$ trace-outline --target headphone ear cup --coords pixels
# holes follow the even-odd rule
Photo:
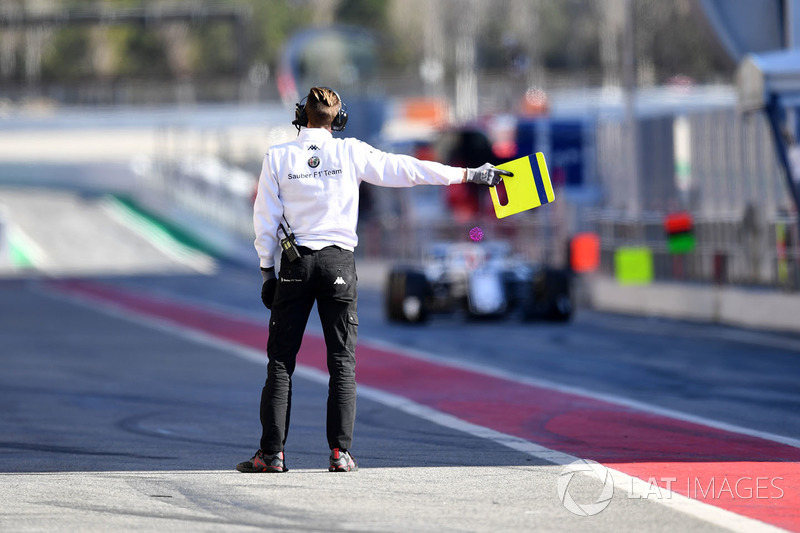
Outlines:
[[[306,127],[308,123],[308,118],[306,113],[304,103],[296,103],[295,114],[295,119],[292,124],[299,127]]]
[[[332,130],[336,131],[340,131],[344,130],[348,120],[348,115],[346,107],[343,102],[339,111],[334,119],[332,123]]]

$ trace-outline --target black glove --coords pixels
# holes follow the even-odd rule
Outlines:
[[[261,298],[262,302],[266,308],[271,310],[276,292],[277,282],[275,274],[274,267],[266,268],[261,267],[261,270],[263,281],[261,292]]]
[[[502,180],[502,176],[513,176],[513,173],[496,168],[489,163],[485,163],[485,164],[475,169],[467,169],[466,176],[466,182],[489,186],[497,186]]]

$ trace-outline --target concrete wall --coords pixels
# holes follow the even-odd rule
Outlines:
[[[644,315],[713,322],[754,328],[800,332],[800,293],[784,293],[774,290],[721,286],[668,283],[657,283],[645,286],[623,286],[611,278],[593,277],[584,279],[584,287],[590,305],[597,310],[640,315]]]

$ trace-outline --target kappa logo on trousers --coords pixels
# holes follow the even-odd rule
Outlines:
[[[338,276],[334,282],[333,284],[336,285],[342,284],[346,284],[346,283],[341,276]]]

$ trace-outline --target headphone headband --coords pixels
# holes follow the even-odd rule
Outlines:
[[[322,86],[319,88],[327,89],[335,94],[340,103],[340,108],[333,120],[331,124],[331,129],[334,131],[341,131],[345,129],[348,119],[347,107],[337,92],[329,87]],[[300,103],[296,103],[295,112],[295,118],[291,123],[296,126],[299,133],[300,127],[307,127],[308,123],[308,116],[305,107],[308,96],[305,96]]]

